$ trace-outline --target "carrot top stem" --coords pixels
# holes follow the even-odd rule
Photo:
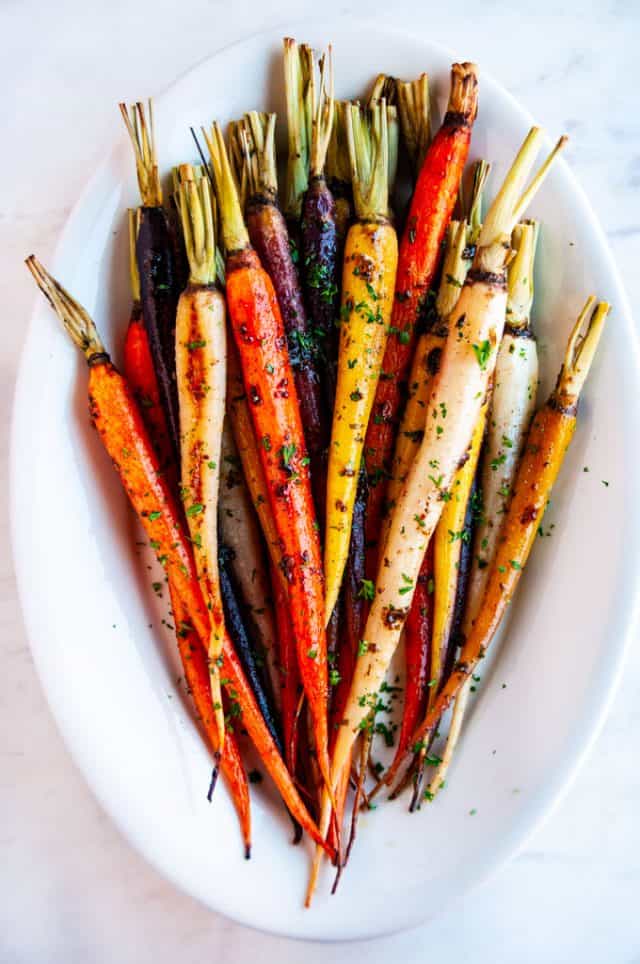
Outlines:
[[[562,137],[532,180],[528,188],[524,190],[524,185],[534,163],[542,136],[541,128],[533,127],[525,139],[504,181],[485,218],[478,240],[478,246],[474,263],[478,269],[491,272],[499,272],[503,270],[510,254],[510,240],[513,229],[545,179],[557,155],[564,147],[567,141],[567,137]]]
[[[142,203],[146,207],[158,207],[162,205],[163,197],[156,155],[155,142],[153,108],[153,100],[149,99],[147,108],[148,114],[148,121],[145,115],[144,105],[140,102],[132,105],[128,111],[126,103],[120,103],[119,107],[133,147],[135,155],[137,176]]]
[[[610,307],[607,302],[600,302],[594,310],[596,299],[592,294],[587,300],[577,320],[570,337],[563,363],[553,395],[555,402],[563,408],[570,408],[576,405],[592,364]]]
[[[331,179],[343,184],[349,184],[351,180],[351,172],[348,149],[348,139],[346,127],[346,114],[349,108],[348,101],[334,101],[333,124],[328,146],[325,166],[327,176]]]
[[[484,189],[492,166],[486,161],[481,159],[476,162],[474,167],[471,200],[468,216],[468,243],[475,245],[479,237],[483,221],[483,210],[482,212]]]
[[[278,187],[276,160],[275,137],[276,114],[253,111],[246,114],[237,127],[243,151],[243,158],[247,173],[249,193],[253,195],[264,195],[271,200],[276,200]]]
[[[308,185],[311,139],[311,126],[312,106],[315,101],[314,84],[313,51],[307,44],[298,45],[292,38],[284,38],[284,64],[285,88],[288,128],[288,152],[284,207],[287,217],[300,219],[302,210],[302,200]]]
[[[356,104],[350,104],[347,110],[347,131],[355,210],[359,220],[374,222],[388,219],[388,187],[389,153],[386,102],[382,99],[366,112]]]
[[[244,221],[236,184],[230,164],[220,125],[215,121],[212,125],[210,135],[203,127],[202,130],[210,155],[220,216],[222,237],[227,254],[245,249],[250,246],[248,233]]]
[[[513,216],[515,219],[514,225],[524,212],[541,186],[558,154],[563,150],[568,142],[568,137],[563,134],[559,139],[554,147],[534,177],[529,186],[524,192],[517,203],[513,212]]]
[[[330,45],[326,53],[322,55],[319,61],[320,84],[317,99],[315,95],[315,83],[313,87],[314,100],[312,109],[311,143],[309,167],[309,178],[320,177],[324,172],[328,148],[333,128],[334,106],[334,82],[332,50]]]
[[[93,321],[86,311],[49,273],[33,254],[26,259],[26,264],[38,286],[61,321],[75,345],[82,351],[89,363],[95,355],[107,356],[106,352]]]
[[[138,208],[129,208],[128,213],[129,259],[130,282],[132,298],[134,303],[140,302],[141,298],[140,280],[136,254],[136,246],[140,220],[140,213]]]
[[[389,75],[379,74],[375,82],[367,105],[369,110],[378,103],[385,102],[386,106],[388,147],[388,190],[390,195],[394,186],[397,172],[399,149],[399,128],[398,111],[396,105],[396,86],[395,79]]]
[[[214,198],[208,178],[201,171],[197,171],[190,165],[186,164],[179,167],[180,181],[176,193],[190,273],[189,281],[194,284],[206,286],[214,284],[216,279],[216,254],[214,208]]]
[[[439,319],[445,320],[454,309],[460,297],[460,292],[466,277],[469,262],[465,256],[467,247],[468,225],[466,221],[451,221],[447,229],[441,281],[436,299],[436,312]]]
[[[512,233],[511,246],[514,256],[508,267],[508,291],[506,313],[507,322],[513,328],[524,330],[529,327],[534,294],[534,265],[539,227],[539,222],[531,220],[516,225]]]
[[[424,72],[415,80],[407,82],[396,80],[395,84],[401,130],[409,158],[415,174],[419,172],[431,139],[429,87],[428,75]]]
[[[461,115],[470,125],[474,122],[477,115],[477,89],[478,85],[477,66],[469,61],[461,63],[453,63],[451,71],[451,87],[447,110],[447,115]]]

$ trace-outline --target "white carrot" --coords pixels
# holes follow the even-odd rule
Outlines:
[[[182,498],[191,538],[197,570],[205,601],[211,613],[211,632],[208,649],[213,705],[222,745],[224,730],[224,714],[221,695],[219,665],[225,632],[219,581],[217,516],[222,430],[224,415],[226,383],[226,334],[224,297],[215,284],[216,262],[213,200],[208,178],[199,175],[188,165],[182,165],[177,195],[190,271],[189,283],[179,299],[176,322],[176,366],[179,402]]]
[[[531,331],[530,322],[534,291],[533,274],[538,224],[532,221],[517,225],[513,232],[511,243],[515,255],[509,267],[505,331],[496,362],[495,382],[487,428],[481,478],[482,514],[476,528],[473,559],[462,634],[468,636],[482,604],[488,575],[494,558],[524,442],[535,408],[538,374],[538,359],[536,343]],[[457,697],[441,762],[434,772],[426,793],[427,799],[432,800],[445,783],[448,771],[459,737],[473,681],[470,677]]]

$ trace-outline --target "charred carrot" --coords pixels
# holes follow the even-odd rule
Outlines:
[[[313,720],[314,738],[319,765],[325,782],[329,776],[327,707],[328,695],[326,639],[323,618],[323,581],[319,539],[308,469],[308,463],[293,374],[286,350],[286,337],[273,286],[252,248],[244,225],[225,145],[219,126],[215,124],[207,138],[221,211],[223,235],[228,254],[226,269],[226,293],[232,329],[241,360],[244,383],[269,495],[269,499],[283,553],[281,564],[287,583],[301,678]]]
[[[245,846],[245,855],[248,860],[251,853],[251,819],[248,781],[235,736],[231,731],[226,734],[224,751],[220,757],[219,735],[212,701],[207,655],[189,620],[180,598],[169,585],[171,602],[176,632],[176,638],[181,660],[186,686],[193,700],[200,724],[211,746],[215,759],[220,758],[220,769],[228,783],[241,825]],[[215,768],[211,786],[215,785],[216,773]]]
[[[210,616],[212,629],[208,649],[212,696],[219,730],[224,742],[224,720],[219,667],[225,633],[224,616],[218,570],[218,496],[220,476],[221,442],[225,403],[226,369],[226,317],[224,297],[216,285],[216,244],[211,187],[206,177],[196,175],[192,167],[184,164],[180,169],[181,181],[176,191],[190,273],[187,286],[178,300],[175,349],[180,423],[181,474],[181,495],[193,547],[198,577]]]
[[[579,398],[590,369],[610,306],[602,302],[595,307],[595,297],[589,297],[570,336],[563,364],[554,390],[546,403],[535,416],[527,436],[522,457],[515,477],[512,496],[502,529],[499,545],[491,565],[482,606],[450,676],[434,704],[414,734],[415,742],[426,741],[481,660],[485,655],[517,586],[536,538],[539,526],[554,484],[575,430]]]
[[[203,645],[207,645],[210,634],[210,621],[197,579],[195,566],[188,542],[182,530],[176,505],[159,468],[158,460],[129,386],[112,364],[92,321],[86,312],[45,270],[32,255],[26,263],[41,290],[60,319],[75,345],[82,351],[88,363],[90,415],[104,446],[112,460],[134,509],[167,574],[172,594],[180,599],[190,622]],[[269,732],[229,639],[225,635],[223,655],[224,685],[230,698],[240,705],[243,724],[293,816],[317,843],[322,843],[332,859],[335,852],[324,840],[300,799],[276,745]]]
[[[391,315],[397,260],[397,237],[388,219],[388,149],[386,105],[382,102],[370,109],[370,121],[355,104],[350,107],[347,125],[357,221],[349,230],[345,246],[343,270],[340,340],[337,389],[330,448],[327,487],[327,513],[325,537],[325,577],[326,581],[325,622],[329,619],[337,600],[347,558],[358,475],[367,427],[382,363]]]
[[[280,678],[278,669],[277,638],[271,585],[266,565],[264,548],[257,519],[242,472],[241,465],[227,420],[225,420],[222,439],[222,451],[219,505],[219,522],[221,539],[231,551],[230,567],[246,612],[244,620],[255,639],[259,661],[265,665],[268,685],[277,711],[280,705]]]
[[[531,130],[488,213],[479,238],[473,264],[449,323],[456,336],[445,341],[439,371],[429,402],[430,417],[426,423],[425,434],[393,513],[378,569],[375,596],[365,628],[366,651],[358,660],[345,716],[348,722],[340,731],[332,759],[332,775],[336,783],[348,759],[352,744],[367,714],[367,696],[376,699],[408,614],[425,552],[451,490],[454,474],[470,442],[493,374],[498,347],[502,337],[506,305],[506,262],[510,253],[510,235],[523,210],[541,184],[562,141],[523,193],[523,187],[535,159],[541,134],[538,129]],[[437,460],[437,475],[430,467]]]
[[[152,101],[148,103],[148,119],[143,105],[137,102],[128,113],[125,103],[119,106],[134,150],[138,181],[142,202],[136,250],[140,282],[142,311],[176,464],[180,463],[179,424],[175,363],[175,334],[176,314],[179,291],[175,261],[175,241],[167,214],[162,205],[163,199],[156,154]]]
[[[293,370],[310,465],[311,478],[317,510],[321,513],[324,505],[326,468],[325,455],[328,442],[328,427],[324,409],[313,332],[307,318],[297,271],[292,259],[287,226],[278,202],[275,142],[276,114],[260,114],[254,111],[246,115],[236,126],[236,135],[243,147],[243,166],[246,170],[248,187],[244,211],[250,241],[262,264],[272,280],[287,336],[289,357]]]
[[[441,244],[456,201],[458,187],[468,154],[472,127],[477,111],[477,72],[474,64],[453,64],[449,104],[442,126],[432,141],[420,170],[400,245],[395,296],[390,331],[365,444],[365,455],[370,486],[367,513],[367,541],[369,548],[369,577],[374,578],[377,562],[377,551],[386,481],[409,368],[414,352],[417,320],[439,264]]]

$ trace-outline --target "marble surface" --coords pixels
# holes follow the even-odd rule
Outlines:
[[[640,773],[634,752],[640,738],[640,651],[633,648],[617,700],[593,751],[562,804],[517,857],[494,878],[424,928],[361,947],[302,945],[248,931],[204,909],[163,880],[130,848],[97,805],[68,756],[53,723],[33,667],[16,598],[4,498],[1,521],[0,588],[0,960],[4,962],[163,964],[218,959],[246,963],[260,953],[263,961],[345,961],[358,951],[372,964],[392,959],[490,962],[612,964],[640,963],[640,917],[636,911],[640,880]],[[34,248],[46,263],[72,202],[118,129],[115,102],[159,91],[193,63],[247,33],[278,25],[288,32],[318,8],[302,0],[279,0],[278,4],[236,0],[233,5],[195,0],[181,9],[167,2],[3,0],[0,4],[0,34],[4,39],[0,70],[0,130],[4,131],[0,184],[0,292],[4,321],[0,347],[1,489],[7,492],[7,448],[13,383],[25,324],[35,296],[20,260]],[[633,0],[538,2],[533,6],[520,0],[460,0],[453,6],[394,1],[393,6],[369,0],[366,16],[427,33],[499,78],[551,133],[571,134],[569,158],[606,230],[634,305],[640,293],[640,114],[637,108],[637,49],[640,38],[640,6]],[[358,15],[358,5],[325,1],[326,16]]]

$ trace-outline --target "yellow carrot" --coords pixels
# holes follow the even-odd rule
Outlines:
[[[345,245],[341,310],[341,324],[337,388],[328,466],[326,531],[325,535],[326,623],[330,618],[338,596],[348,552],[353,511],[365,435],[381,367],[391,314],[397,262],[397,236],[388,219],[388,137],[386,104],[382,101],[373,107],[366,118],[357,105],[351,105],[347,113],[347,126],[357,222],[349,230]]]

